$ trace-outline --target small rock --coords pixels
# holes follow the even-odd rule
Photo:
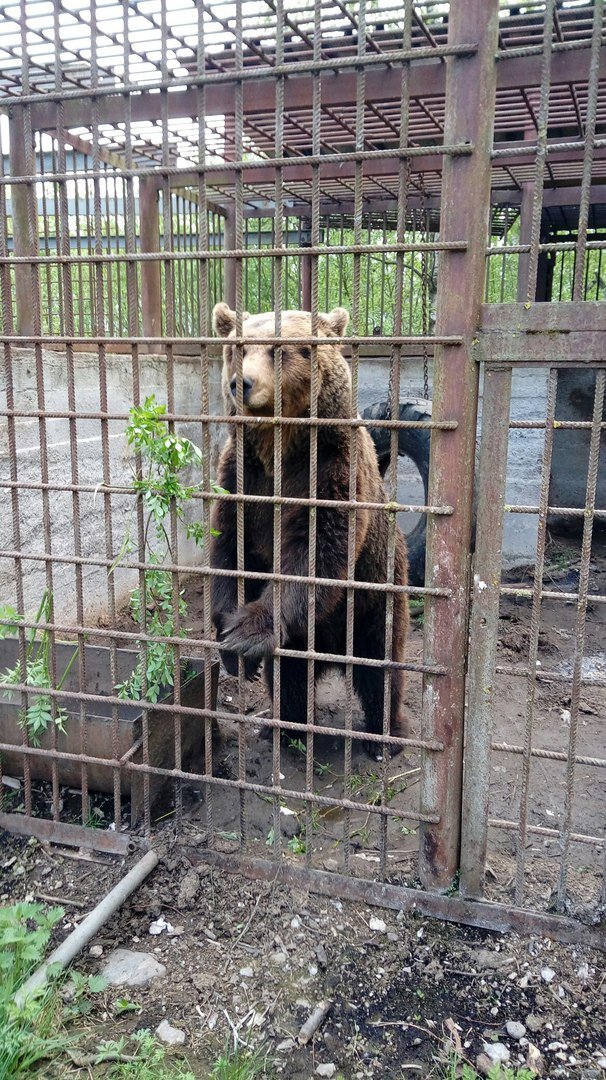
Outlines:
[[[103,955],[103,946],[98,944],[92,946],[89,950],[89,954],[91,957],[98,958]]]
[[[215,984],[216,979],[214,975],[204,972],[197,972],[192,975],[192,980],[193,984],[198,991],[204,992],[213,988]]]
[[[276,1047],[276,1053],[288,1053],[292,1051],[295,1047],[295,1043],[294,1039],[290,1038],[286,1038],[279,1043]]]
[[[510,1057],[510,1052],[506,1045],[500,1042],[490,1043],[485,1042],[483,1048],[485,1053],[493,1063],[504,1063],[508,1061]]]
[[[254,974],[252,967],[248,966],[249,967],[244,967],[240,969],[239,973],[241,977],[248,978],[252,978]]]
[[[399,940],[399,938],[397,934],[392,932],[388,932],[387,937],[389,942],[393,943],[397,943]]]
[[[274,964],[281,965],[286,963],[288,958],[286,953],[281,951],[277,951],[271,955],[271,959]]]
[[[508,1035],[514,1040],[518,1041],[524,1037],[526,1033],[526,1028],[520,1021],[508,1021],[505,1025],[505,1029]]]
[[[323,863],[324,869],[330,872],[337,872],[339,868],[339,864],[337,860],[333,858],[329,857],[325,859],[324,858]]]
[[[529,1014],[525,1019],[525,1024],[527,1029],[531,1031],[532,1033],[536,1033],[540,1031],[544,1025],[543,1019],[533,1014]]]
[[[546,967],[541,970],[541,978],[545,983],[550,984],[555,977],[556,973],[551,967]]]
[[[161,1041],[169,1045],[181,1045],[185,1043],[186,1039],[185,1032],[171,1025],[167,1020],[163,1020],[156,1029],[156,1034]]]
[[[195,899],[200,889],[200,878],[196,870],[192,868],[185,875],[180,884],[177,902],[179,909],[187,909],[192,907]]]
[[[568,1049],[567,1044],[561,1042],[556,1040],[549,1043],[547,1049],[551,1052],[567,1050]]]
[[[315,952],[317,960],[321,967],[327,967],[328,959],[325,946],[321,943],[316,946]]]
[[[480,970],[498,970],[509,966],[514,962],[514,958],[500,953],[493,952],[487,949],[479,949],[476,953],[474,958],[475,962],[475,967]]]
[[[290,927],[294,930],[298,930],[301,928],[302,924],[301,920],[298,916],[294,916],[290,922]]]
[[[544,1059],[537,1047],[530,1043],[528,1048],[527,1059],[526,1063],[529,1069],[535,1072],[539,1076],[543,1076],[544,1070]]]
[[[387,933],[387,927],[386,923],[382,920],[374,916],[372,916],[369,921],[369,926],[372,931],[382,933]],[[330,1074],[321,1074],[324,1075],[333,1075],[332,1073]]]
[[[327,1063],[318,1065],[315,1071],[316,1075],[327,1078],[332,1078],[336,1073],[336,1065],[333,1063]]]
[[[164,976],[166,972],[165,966],[157,961],[151,954],[123,949],[116,949],[110,954],[102,970],[102,975],[110,985],[141,986],[147,985],[151,980]]]
[[[488,1077],[494,1068],[494,1062],[485,1054],[479,1054],[476,1059],[476,1071],[482,1076]]]
[[[586,962],[578,968],[577,972],[577,976],[580,980],[584,982],[589,979],[589,966]]]

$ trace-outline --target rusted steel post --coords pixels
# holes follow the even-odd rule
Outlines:
[[[487,843],[492,733],[493,729],[493,698],[499,618],[503,524],[508,452],[512,370],[505,365],[485,366],[482,411],[482,435],[479,455],[476,542],[471,593],[470,644],[468,671],[468,704],[465,730],[468,753],[465,763],[463,790],[460,877],[460,890],[463,895],[478,897],[483,894]]]
[[[160,336],[162,332],[162,300],[161,265],[159,260],[141,261],[141,294],[143,335]],[[142,253],[159,252],[160,244],[159,182],[153,177],[139,177],[140,240]]]
[[[311,311],[312,275],[312,255],[303,255],[301,259],[301,307],[303,311]],[[309,219],[302,219],[301,224],[301,230],[302,234],[305,232],[305,240],[302,235],[301,243],[301,246],[308,246],[311,241],[311,223]]]
[[[445,251],[441,257],[437,299],[436,334],[455,333],[462,336],[463,344],[452,348],[435,347],[433,418],[457,420],[457,430],[432,432],[429,501],[455,507],[452,517],[428,516],[426,585],[448,588],[452,595],[447,602],[428,601],[425,624],[424,661],[446,665],[449,674],[426,677],[423,696],[423,731],[445,743],[444,752],[424,755],[421,789],[421,808],[440,812],[440,823],[420,825],[419,876],[427,889],[445,890],[455,878],[459,863],[462,761],[468,619],[468,583],[478,391],[478,370],[472,354],[472,341],[479,319],[485,279],[485,253],[489,232],[490,179],[495,99],[499,0],[452,0],[449,19],[449,43],[478,43],[474,56],[447,59],[445,141],[469,142],[474,148],[469,156],[450,156],[444,161],[441,222],[442,240],[467,240],[465,252]]]
[[[233,258],[229,258],[224,261],[224,298],[230,307],[235,308],[236,304],[236,260]],[[232,206],[224,208],[224,245],[226,251],[234,251],[236,247],[235,218],[235,212]]]
[[[11,191],[14,254],[21,257],[37,255],[37,210],[31,184],[12,184]],[[15,266],[16,330],[19,335],[28,335],[34,333],[34,313],[35,307],[32,296],[32,274],[29,266],[22,264]],[[28,157],[25,140],[25,114],[23,108],[16,108],[11,111],[9,118],[9,149],[11,174],[16,176],[27,175],[28,169],[27,165]]]

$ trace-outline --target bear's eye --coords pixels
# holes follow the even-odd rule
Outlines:
[[[300,351],[301,356],[306,360],[311,360],[311,348],[308,346],[301,346]]]

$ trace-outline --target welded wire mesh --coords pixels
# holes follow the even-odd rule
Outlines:
[[[588,613],[605,599],[592,585],[592,534],[606,515],[599,482],[604,384],[597,373],[583,418],[561,415],[554,339],[525,357],[550,369],[537,412],[509,410],[511,371],[505,375],[501,405],[484,384],[483,415],[502,425],[500,516],[536,521],[532,583],[503,584],[502,595],[530,605],[526,660],[515,666],[497,652],[501,534],[477,521],[478,546],[495,574],[490,642],[484,655],[466,633],[479,379],[471,348],[491,306],[500,342],[519,332],[521,311],[541,300],[567,301],[573,331],[586,322],[584,301],[603,301],[604,163],[603,4],[437,2],[393,3],[236,0],[231,9],[192,0],[69,5],[24,0],[3,10],[0,50],[0,278],[6,433],[1,488],[7,506],[0,553],[13,736],[0,738],[1,765],[23,780],[6,809],[67,823],[128,825],[128,810],[149,836],[161,816],[198,813],[210,844],[323,866],[329,853],[341,871],[413,883],[418,869],[425,887],[444,887],[458,869],[461,805],[474,894],[486,868],[486,843],[515,863],[499,898],[539,905],[527,890],[529,836],[558,843],[557,903],[563,911],[578,846],[603,847],[603,824],[591,829],[576,800],[580,766],[600,775],[603,759],[583,744],[584,635]],[[494,676],[527,679],[523,726],[516,744],[483,726],[484,763],[469,807],[462,787],[466,665],[481,655]],[[261,592],[277,629],[266,697],[239,660],[236,680],[218,679],[211,584],[233,579],[237,608]],[[540,699],[542,602],[576,603],[573,655],[548,677],[570,687],[569,726],[557,747],[545,743]],[[258,344],[273,354],[272,436],[264,490],[249,490],[246,480],[257,417],[244,407],[245,352]],[[322,314],[339,305],[352,316],[345,347],[352,378],[351,401],[342,416],[320,415]],[[124,431],[155,408],[158,442],[191,456],[159,516],[146,450]],[[578,581],[561,592],[544,586],[550,524],[556,517],[583,523]],[[552,498],[552,466],[564,433],[587,438],[583,497],[571,506]],[[415,512],[428,518],[428,559],[424,583],[405,585],[396,574],[396,529]],[[428,494],[414,498],[401,492],[401,440],[414,431],[432,436]],[[235,414],[223,408],[220,350],[211,325],[211,309],[224,298],[234,311]],[[367,511],[387,522],[386,560],[378,582],[358,579],[357,530]],[[355,604],[362,592],[383,597],[385,644],[360,662]],[[563,798],[553,825],[537,820],[533,769],[548,760],[564,770]],[[310,355],[310,400],[300,417],[285,414],[283,394],[293,346]],[[363,496],[364,428],[388,432],[384,493]],[[533,454],[540,481],[531,504],[506,495],[516,438]],[[339,651],[321,646],[317,630],[327,587],[340,591],[345,630]],[[424,604],[424,628],[411,634],[405,660],[397,660],[391,632],[400,599]],[[512,799],[490,801],[491,744],[521,765]],[[342,430],[346,478],[338,501],[324,485],[325,434]],[[336,505],[348,523],[341,564],[328,573],[322,520]],[[391,686],[403,668],[408,672],[409,737],[391,736]],[[212,516],[218,504],[235,528],[234,558],[212,566]],[[366,732],[357,701],[360,668],[376,673],[378,719]],[[402,421],[399,404],[421,392],[423,369],[435,392],[433,417]],[[297,588],[305,601],[305,632],[294,642],[279,636],[289,595]],[[234,442],[234,483],[226,493],[215,490],[219,456],[227,437]],[[306,549],[295,571],[283,561],[291,520],[300,521]],[[309,331],[284,344],[285,312],[310,311]],[[284,465],[293,432],[304,448],[298,487]],[[342,682],[328,703],[315,676],[335,664]],[[274,326],[256,337],[245,328],[248,313],[271,312]],[[263,529],[268,553],[262,566],[248,558],[251,534]],[[479,457],[479,486],[498,463],[489,438]],[[37,703],[49,730],[37,747],[28,718]],[[587,363],[599,361],[599,316],[594,313]],[[385,406],[379,417],[359,419],[372,391]],[[156,702],[155,673],[161,665],[169,695]],[[515,836],[515,849],[501,851],[500,834]],[[135,668],[127,702],[119,691]],[[306,700],[302,721],[292,699]]]

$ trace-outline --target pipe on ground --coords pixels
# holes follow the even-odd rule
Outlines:
[[[49,968],[60,970],[66,967],[135,890],[158,864],[160,858],[155,850],[149,850],[134,866],[51,954],[16,993],[14,999],[18,1007],[22,1007],[27,997],[44,986],[48,978]]]

